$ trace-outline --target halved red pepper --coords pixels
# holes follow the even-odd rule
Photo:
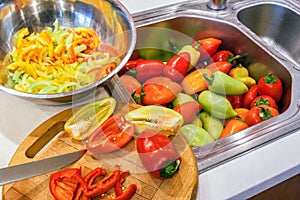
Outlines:
[[[81,174],[81,169],[79,168],[67,168],[69,169],[62,170],[51,174],[50,179],[49,185],[51,194],[58,200],[63,200],[76,199],[75,197],[79,198],[78,197],[77,192],[78,192],[78,188],[82,188],[83,192],[87,192],[87,187],[86,183],[82,177]]]
[[[175,148],[171,140],[165,135],[159,132],[152,130],[144,130],[138,135],[136,142],[137,151],[140,159],[143,165],[148,172],[155,177],[161,179],[170,178],[174,176],[178,171],[181,163],[181,159],[179,154]]]
[[[135,125],[132,123],[126,120],[123,116],[119,115],[113,115],[102,124],[89,136],[86,144],[87,150],[91,152],[96,154],[99,153],[105,153],[114,151],[119,149],[126,145],[132,138],[134,134],[135,130]]]
[[[181,52],[172,57],[167,63],[166,66],[163,71],[163,75],[167,77],[176,82],[181,82],[183,79],[185,77],[190,65],[190,54],[187,52]]]

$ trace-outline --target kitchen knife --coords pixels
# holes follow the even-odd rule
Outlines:
[[[86,150],[82,150],[74,152],[65,154],[52,157],[44,159],[26,163],[8,167],[0,169],[0,186],[7,184],[25,179],[36,176],[44,174],[55,170],[60,169],[76,161],[82,157],[85,154]]]

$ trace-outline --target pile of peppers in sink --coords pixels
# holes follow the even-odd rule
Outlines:
[[[211,37],[209,38],[202,38],[184,46],[179,50],[167,61],[144,59],[135,55],[126,64],[119,74],[119,76],[136,103],[145,106],[153,105],[166,107],[175,111],[182,115],[184,121],[182,125],[179,129],[185,136],[191,146],[201,146],[222,138],[229,136],[249,127],[281,114],[278,107],[283,91],[282,81],[274,74],[266,74],[258,80],[250,77],[247,67],[242,64],[243,56],[237,55],[229,50],[222,48],[222,40]]]

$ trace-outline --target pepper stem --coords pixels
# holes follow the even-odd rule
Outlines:
[[[237,56],[228,56],[227,60],[226,58],[227,62],[228,62],[232,64],[234,64],[234,61],[242,57],[239,55],[235,55]]]
[[[214,79],[214,74],[210,77],[205,73],[204,72],[202,76],[205,77],[203,78],[207,80],[209,85],[212,85],[212,83]]]
[[[170,178],[174,176],[176,174],[179,169],[180,163],[181,163],[180,159],[179,159],[175,160],[176,161],[166,163],[162,169],[160,171],[160,176],[163,178]]]

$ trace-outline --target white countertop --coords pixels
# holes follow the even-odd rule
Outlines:
[[[244,199],[260,192],[300,172],[300,131],[287,136],[277,141],[228,162],[209,171],[199,175],[198,199],[204,200],[233,199]],[[48,118],[70,106],[46,106],[40,105],[0,92],[0,150],[1,154],[0,159],[0,167],[6,167],[10,159],[18,146],[32,130]],[[150,0],[143,0],[141,4],[139,0],[121,0],[131,13],[134,13],[161,6],[183,1],[181,0],[162,0],[158,1]]]

